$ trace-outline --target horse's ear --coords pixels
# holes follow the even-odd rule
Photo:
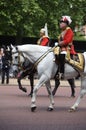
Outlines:
[[[11,51],[14,47],[11,43],[10,46]]]
[[[11,43],[9,46],[9,50],[11,51],[12,50]]]
[[[12,49],[14,47],[11,43],[10,46]]]

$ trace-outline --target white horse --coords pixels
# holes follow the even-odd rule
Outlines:
[[[13,47],[12,52],[15,53],[21,52],[24,56],[24,57],[28,58],[31,63],[35,63],[34,66],[35,67],[37,68],[38,74],[39,79],[37,84],[36,84],[34,88],[32,97],[31,102],[31,111],[35,111],[36,107],[36,95],[39,88],[45,83],[46,86],[49,94],[50,100],[50,104],[48,108],[49,111],[53,110],[54,100],[52,94],[50,82],[50,79],[54,77],[58,68],[58,67],[55,62],[53,62],[54,57],[55,59],[54,54],[52,48],[50,47],[41,46],[37,45],[33,45],[29,44],[30,45],[22,45],[15,47]],[[79,104],[81,99],[86,93],[86,53],[83,53],[85,61],[85,63],[84,72],[80,73],[81,79],[81,88],[80,93],[76,101],[72,107],[70,109],[71,111],[75,111]],[[70,65],[66,63],[65,64],[65,69],[64,78],[66,79],[70,79],[74,77],[77,77],[78,76],[78,72]],[[42,57],[44,58],[41,58]]]

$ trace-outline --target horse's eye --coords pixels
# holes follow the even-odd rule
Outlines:
[[[17,59],[19,57],[17,56],[14,58]]]

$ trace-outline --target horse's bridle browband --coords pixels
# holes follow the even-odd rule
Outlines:
[[[12,52],[13,55],[17,53],[18,53],[18,64],[14,64],[12,65],[20,66],[22,68],[20,61],[20,55],[25,59],[27,58],[23,55],[24,54],[20,52],[19,53],[18,48],[16,52]]]

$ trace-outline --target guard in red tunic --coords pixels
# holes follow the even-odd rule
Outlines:
[[[47,46],[49,45],[49,40],[48,36],[45,35],[45,29],[43,27],[40,31],[40,38],[37,42],[38,45]]]
[[[60,77],[63,78],[64,77],[63,73],[64,75],[64,66],[65,56],[67,53],[67,49],[71,48],[70,49],[70,54],[76,54],[75,50],[74,49],[73,40],[74,34],[72,30],[69,26],[70,25],[72,21],[70,17],[68,16],[62,16],[61,20],[59,21],[59,25],[62,32],[61,33],[59,37],[58,38],[58,43],[61,49],[61,54],[59,56],[60,65],[59,66]]]

